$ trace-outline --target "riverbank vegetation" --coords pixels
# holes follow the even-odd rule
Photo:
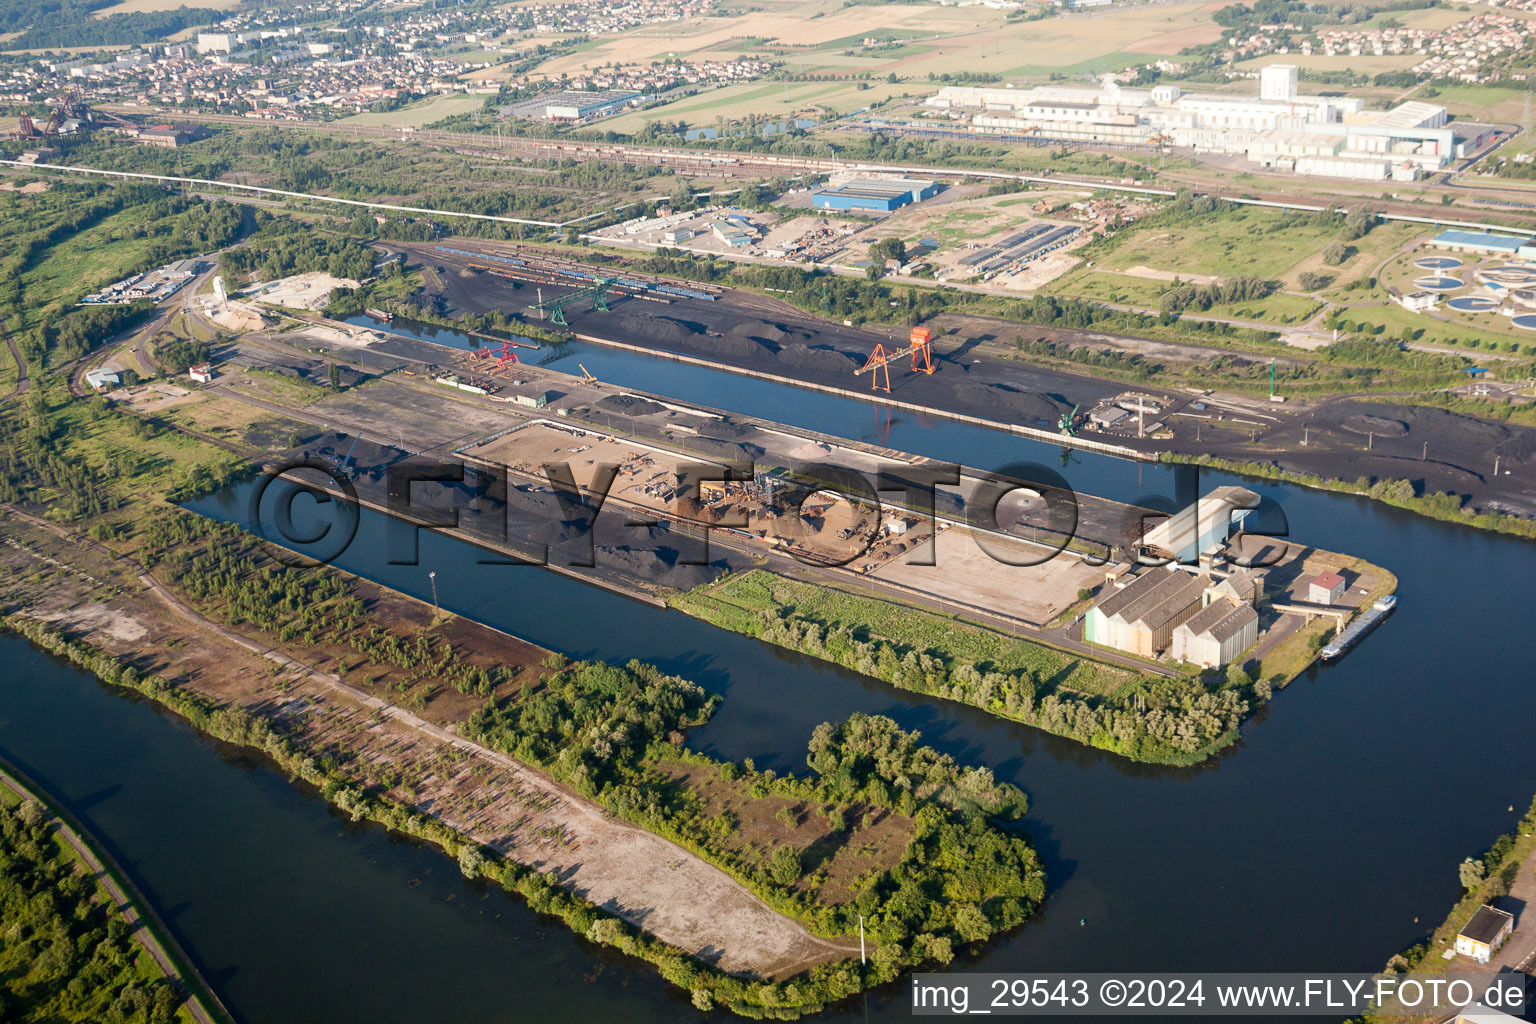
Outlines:
[[[1173,452],[1162,452],[1158,458],[1165,463],[1196,465],[1254,478],[1278,481],[1324,490],[1364,497],[1434,519],[1530,539],[1536,539],[1536,520],[1500,512],[1478,512],[1468,506],[1465,497],[1448,492],[1420,492],[1412,481],[1362,477],[1349,481],[1289,471],[1273,462],[1240,461],[1205,455],[1191,456]]]
[[[1456,973],[1466,965],[1458,958],[1444,959],[1443,951],[1454,947],[1455,937],[1480,906],[1496,903],[1510,893],[1522,870],[1536,851],[1536,799],[1510,832],[1500,836],[1480,855],[1469,856],[1455,868],[1464,891],[1444,920],[1421,941],[1389,958],[1384,969],[1388,974],[1413,973]],[[1362,1019],[1371,1024],[1397,1024],[1421,1018],[1369,1015]],[[1447,864],[1448,875],[1454,867]]]
[[[9,787],[0,787],[0,918],[6,925],[0,937],[0,1018],[9,1021],[47,1021],[62,1024],[165,1024],[192,1019],[182,1008],[183,996],[131,936],[130,928],[86,873],[39,804],[14,798]]]
[[[904,689],[953,700],[1140,761],[1171,764],[1195,764],[1232,742],[1255,697],[1249,681],[1208,684],[1195,677],[1144,677],[954,618],[881,600],[797,582],[762,570],[753,570],[674,597],[673,605],[710,623],[834,663]]]
[[[636,662],[621,666],[546,658],[540,671],[485,665],[473,645],[454,645],[436,630],[378,617],[353,591],[346,575],[327,567],[298,571],[264,559],[259,542],[238,528],[177,510],[155,518],[140,537],[139,556],[204,614],[262,636],[313,661],[316,649],[335,659],[349,684],[412,708],[471,739],[536,766],[619,817],[671,840],[725,870],[771,906],[827,937],[847,936],[862,914],[876,953],[868,973],[817,970],[765,1003],[714,985],[709,997],[742,1012],[806,1012],[923,963],[947,964],[959,948],[1021,925],[1044,897],[1044,872],[1027,840],[1007,825],[1026,811],[1025,794],[981,768],[964,768],[883,717],[861,716],[817,728],[807,748],[808,775],[759,770],[749,762],[725,762],[686,748],[685,730],[705,723],[720,700],[691,683]],[[347,777],[351,802],[360,780],[367,792],[399,793],[403,780]],[[328,759],[340,766],[367,761],[333,751]]]

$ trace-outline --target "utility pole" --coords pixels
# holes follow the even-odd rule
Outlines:
[[[1370,431],[1368,434],[1368,450],[1374,449],[1373,448],[1374,431]]]
[[[1499,473],[1500,461],[1500,457],[1496,455],[1494,472],[1495,478]]]
[[[1427,461],[1427,453],[1428,441],[1424,442],[1423,451],[1421,457],[1421,461]]]
[[[859,915],[860,938],[861,960],[861,966],[865,964],[866,960],[865,950],[864,927],[864,915]]]
[[[429,580],[431,584],[433,599],[434,610],[433,625],[436,625],[440,614],[440,610],[435,582],[435,571],[429,571]]]

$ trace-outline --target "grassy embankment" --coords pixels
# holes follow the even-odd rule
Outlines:
[[[673,606],[713,624],[838,664],[904,689],[953,700],[1139,761],[1178,765],[1198,763],[1236,740],[1238,726],[1252,707],[1289,679],[1260,680],[1240,687],[1224,680],[1210,685],[1193,674],[1176,678],[1144,676],[955,618],[888,601],[802,583],[759,569],[672,597]]]

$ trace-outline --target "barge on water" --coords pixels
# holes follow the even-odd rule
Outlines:
[[[1350,649],[1392,612],[1398,600],[1395,595],[1388,595],[1377,600],[1367,611],[1322,649],[1321,658],[1325,661],[1330,661],[1339,657]]]

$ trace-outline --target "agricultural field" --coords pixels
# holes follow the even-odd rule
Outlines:
[[[1492,121],[1516,123],[1524,123],[1524,107],[1527,94],[1527,89],[1494,85],[1458,84],[1443,86],[1422,86],[1411,98],[1442,105],[1454,116],[1484,122]]]
[[[123,14],[172,11],[185,6],[194,6],[183,0],[119,0],[119,2],[100,8],[93,12],[93,18],[103,18]],[[195,7],[218,10],[228,10],[239,6],[242,0],[196,0]]]
[[[1393,54],[1352,56],[1347,54],[1329,56],[1321,53],[1305,54],[1293,52],[1279,58],[1272,53],[1234,64],[1235,69],[1255,73],[1262,67],[1279,62],[1294,64],[1303,71],[1327,72],[1348,71],[1372,76],[1385,72],[1410,69],[1424,59],[1420,54]],[[1316,84],[1303,82],[1302,91],[1307,94],[1320,88]],[[1364,96],[1369,94],[1351,89],[1351,94]],[[1203,91],[1210,88],[1203,84],[1199,87]]]
[[[926,87],[907,83],[837,81],[833,82],[762,82],[731,85],[690,96],[662,106],[628,113],[599,122],[598,128],[629,134],[638,133],[649,123],[657,121],[683,121],[698,127],[710,127],[719,119],[729,122],[741,121],[749,116],[784,117],[800,112],[822,111],[833,114],[843,114],[894,97],[919,97],[935,91],[937,86]]]
[[[363,113],[344,118],[336,123],[344,125],[348,124],[394,127],[420,127],[455,115],[475,112],[483,106],[483,97],[458,94],[439,96],[385,113]]]
[[[913,4],[843,6],[826,0],[770,0],[747,13],[727,18],[710,18],[632,31],[582,47],[542,65],[540,72],[553,80],[614,62],[643,63],[673,55],[723,57],[750,54],[784,62],[791,70],[804,73],[868,71],[881,77],[894,73],[904,81],[929,81],[929,75],[969,71],[1016,75],[1113,70],[1148,59],[1176,56],[1183,48],[1217,40],[1222,30],[1209,16],[1223,4],[1195,2],[1116,10],[1113,17],[1092,13],[1070,14],[1033,22],[1010,20],[1005,12],[974,5],[961,8]],[[864,38],[879,41],[866,48]]]

